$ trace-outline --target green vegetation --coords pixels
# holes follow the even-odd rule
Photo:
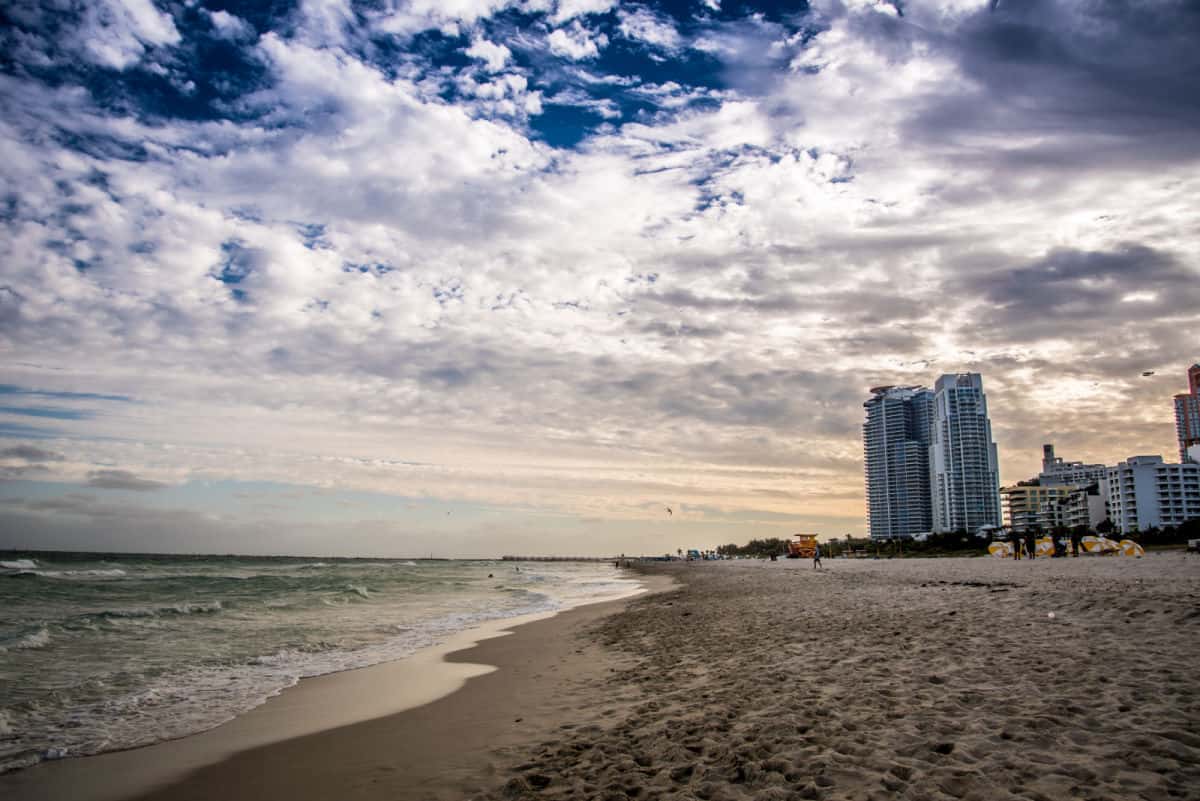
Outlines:
[[[833,539],[821,542],[822,555],[833,558],[848,556],[894,558],[952,556],[986,556],[989,540],[969,535],[965,530],[951,533],[931,534],[923,541],[899,540],[876,542],[866,538]],[[1079,536],[1098,535],[1119,539],[1129,538],[1149,549],[1162,549],[1183,546],[1190,539],[1200,539],[1200,520],[1190,520],[1179,526],[1157,527],[1124,535],[1116,533],[1110,521],[1104,520],[1094,531],[1081,526],[1076,528]],[[773,555],[781,557],[786,555],[788,539],[779,538],[752,539],[745,545],[728,544],[717,547],[716,554],[726,557],[768,558]],[[1036,526],[1033,532],[1037,537],[1051,535],[1058,539],[1069,538],[1073,532],[1069,529],[1061,525],[1048,532]]]
[[[764,539],[754,539],[743,546],[732,544],[719,546],[715,551],[720,555],[727,557],[735,556],[761,558],[767,558],[773,555],[782,556],[787,553],[787,540],[779,538],[768,538]]]

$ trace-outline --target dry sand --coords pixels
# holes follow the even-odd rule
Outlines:
[[[683,579],[681,591],[645,599],[604,623],[598,632],[608,647],[637,660],[608,679],[606,690],[615,696],[644,696],[618,724],[600,729],[582,725],[534,749],[488,797],[496,799],[902,799],[1200,799],[1200,558],[1173,553],[1132,560],[1096,557],[1018,562],[983,559],[826,560],[826,571],[812,571],[810,562],[744,562],[672,565],[654,569]]]

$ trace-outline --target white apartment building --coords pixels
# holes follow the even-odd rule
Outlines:
[[[1002,521],[997,450],[993,440],[981,376],[977,372],[941,375],[934,386],[934,416],[931,432],[930,460],[933,526],[935,532],[963,530],[974,533],[985,527],[999,527]]]
[[[1176,526],[1188,520],[1200,518],[1200,463],[1167,464],[1159,455],[1133,456],[1108,470],[1108,504],[1109,516],[1117,530],[1124,534],[1153,527]]]

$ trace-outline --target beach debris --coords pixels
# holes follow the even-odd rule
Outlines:
[[[668,506],[667,508],[666,506],[666,511],[668,515],[673,517],[673,512],[672,508]]]
[[[1047,613],[1047,615],[1048,619],[1053,620],[1057,617],[1056,616],[1055,612],[1051,611]]]
[[[536,790],[541,790],[548,786],[551,782],[551,778],[543,774],[536,773],[526,774],[526,780],[530,787]]]
[[[1155,375],[1155,371],[1152,370],[1142,371],[1142,377],[1147,377]]]
[[[527,781],[520,777],[514,777],[507,782],[504,786],[503,791],[504,796],[513,799],[520,798],[530,792],[531,788]]]

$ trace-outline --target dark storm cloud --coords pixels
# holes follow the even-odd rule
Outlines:
[[[1039,167],[1114,167],[1112,159],[1118,151],[1131,163],[1200,157],[1200,93],[1197,89],[1200,59],[1200,6],[1190,0],[1176,0],[1145,5],[1109,0],[1084,3],[1064,3],[1047,0],[1013,0],[968,17],[952,38],[935,39],[935,46],[952,54],[965,75],[978,84],[978,93],[950,94],[926,106],[913,119],[911,135],[928,141],[952,139],[968,129],[993,135],[1007,132],[1026,140],[1036,133],[1050,140],[995,152],[994,157]],[[1062,139],[1067,136],[1079,137],[1073,147]]]
[[[11,458],[20,459],[30,462],[48,462],[65,460],[63,454],[28,445],[19,445],[0,449],[0,458]]]
[[[703,295],[684,288],[661,292],[653,292],[642,296],[642,300],[659,304],[666,307],[721,311],[737,310],[765,312],[793,312],[802,308],[802,300],[782,293],[775,296],[725,296]]]
[[[1015,269],[1003,269],[980,275],[966,275],[949,282],[948,295],[965,299],[974,298],[987,305],[980,310],[980,327],[992,336],[999,336],[1008,341],[1027,341],[1062,332],[1066,324],[1078,331],[1112,329],[1125,323],[1144,324],[1170,317],[1193,317],[1200,303],[1200,272],[1173,255],[1140,244],[1127,244],[1110,251],[1086,251],[1064,248],[1053,250],[1041,259]]]
[[[167,488],[166,483],[140,478],[130,471],[109,469],[89,471],[87,486],[102,489],[126,490],[131,491],[151,491]]]

